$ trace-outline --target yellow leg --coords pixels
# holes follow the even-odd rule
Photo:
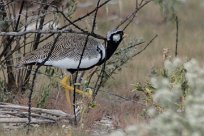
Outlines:
[[[72,109],[71,98],[70,100],[71,96],[70,98],[70,92],[75,90],[74,89],[74,88],[68,85],[69,79],[69,78],[70,77],[66,76],[60,81],[62,82],[60,82],[62,86],[65,90],[66,99],[68,104],[69,108]],[[78,89],[76,89],[76,93],[77,93],[81,95],[85,96],[89,98],[92,98],[92,91],[85,92]]]
[[[60,81],[62,82],[60,82],[63,88],[64,88],[65,94],[69,109],[72,111],[73,110],[72,105],[70,94],[69,90],[68,81],[69,83],[69,78],[70,77],[66,76]]]

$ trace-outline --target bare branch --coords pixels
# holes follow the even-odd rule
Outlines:
[[[175,57],[177,57],[178,53],[178,34],[179,30],[178,32],[179,28],[179,21],[177,15],[175,19],[176,25],[176,42],[175,53]]]
[[[146,5],[152,1],[153,0],[148,0],[150,1],[146,1],[146,2],[142,4],[142,1],[139,5],[139,7],[137,3],[136,2],[136,7],[134,11],[127,16],[126,18],[121,21],[122,22],[118,24],[115,29],[117,29],[128,21],[128,22],[124,28],[121,30],[125,30],[133,20],[136,16],[137,13]]]
[[[71,29],[64,29],[62,30],[30,30],[19,32],[0,32],[0,36],[22,36],[28,34],[37,33],[44,34],[48,34],[53,33],[51,34],[60,33],[69,33],[84,34],[89,34],[89,35],[102,40],[106,40],[106,38],[100,35],[94,33],[90,33],[87,31],[82,30],[84,31],[82,32],[78,32]]]

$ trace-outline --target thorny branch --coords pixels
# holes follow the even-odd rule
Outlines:
[[[30,126],[31,120],[31,109],[32,105],[31,101],[34,87],[35,81],[37,74],[38,71],[40,67],[44,65],[44,64],[50,57],[54,49],[56,43],[58,39],[61,34],[58,34],[53,43],[52,47],[49,52],[47,57],[38,65],[34,72],[32,81],[30,91],[29,97],[28,108],[29,106],[28,111],[28,115],[29,113],[28,118],[28,126]],[[28,130],[29,132],[29,129]]]
[[[81,60],[82,62],[83,57],[87,44],[89,36],[89,33],[86,38],[86,40],[81,54],[79,62],[77,69],[75,80],[75,84],[76,83],[79,71],[80,66],[81,64]],[[75,121],[75,125],[77,125],[77,120],[76,113],[75,108],[76,110],[76,87],[74,84],[73,99],[74,109]],[[98,0],[96,8],[98,9],[95,11],[94,20],[93,21],[91,33],[94,33],[95,25],[96,25],[96,21],[98,10],[100,8],[98,8],[100,1],[101,0]]]
[[[105,37],[102,36],[94,33],[89,33],[89,32],[84,30],[81,32],[75,31],[71,29],[64,29],[62,30],[31,30],[16,32],[0,32],[0,36],[22,36],[28,34],[38,33],[43,34],[48,34],[53,33],[51,34],[60,33],[69,33],[84,34],[91,34],[89,35],[99,39],[104,40],[105,40]]]
[[[37,49],[37,47],[38,47],[41,36],[41,33],[36,33],[34,40],[34,44],[33,42],[32,47],[33,50]],[[45,15],[41,17],[39,21],[38,19],[36,22],[36,29],[41,30],[43,29],[43,25],[45,20]],[[41,4],[40,7],[41,10],[42,8],[42,12],[40,9],[38,12],[38,17],[40,14],[40,12],[44,13],[48,10],[49,6],[50,5],[45,5],[45,6]],[[32,71],[28,70],[25,75],[24,84],[27,84],[29,80],[31,72]],[[41,3],[45,2],[47,0],[42,0]],[[28,66],[30,70],[31,68],[32,70],[32,66]],[[38,20],[39,22],[39,28],[38,25]]]
[[[117,25],[115,29],[117,29],[127,22],[128,22],[122,30],[124,31],[130,24],[135,18],[137,13],[146,5],[152,1],[153,0],[151,0],[144,2],[144,0],[140,1],[140,3],[138,6],[138,0],[136,0],[136,5],[135,10],[131,13],[123,20]],[[101,71],[96,81],[94,89],[93,97],[93,101],[94,101],[97,94],[100,88],[102,87],[106,73],[105,70],[106,64],[106,60],[101,69]],[[114,74],[114,71],[118,69],[117,67],[113,72]]]
[[[175,57],[177,57],[178,53],[178,40],[179,26],[179,21],[177,15],[175,19],[176,25],[176,42],[175,53]]]
[[[117,25],[115,29],[117,29],[128,21],[128,22],[124,28],[122,29],[125,30],[126,29],[136,16],[137,12],[138,12],[146,5],[152,1],[152,0],[147,1],[143,3],[143,1],[141,1],[141,2],[138,6],[138,0],[136,0],[136,5],[135,10],[131,13]]]
[[[97,9],[97,7],[91,11],[84,15],[80,17],[79,17],[73,21],[72,22],[72,23],[76,23],[82,20],[83,19],[84,19],[89,16],[93,14],[95,11],[99,9],[105,5],[112,0],[106,0],[106,1],[99,5]],[[68,25],[65,25],[58,29],[58,30],[62,30],[67,27],[71,25],[70,24],[66,24]],[[52,34],[50,34],[50,35],[40,41],[41,42],[45,41],[47,39],[52,36],[54,35]],[[92,35],[96,38],[99,38],[95,35]]]

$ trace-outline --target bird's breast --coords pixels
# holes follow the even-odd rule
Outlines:
[[[50,60],[46,62],[45,61],[45,65],[52,65],[52,66],[61,68],[66,69],[77,69],[78,67],[78,65],[80,69],[86,69],[92,67],[97,64],[100,60],[101,56],[99,54],[97,57],[91,58],[85,57],[87,58],[82,58],[81,61],[81,63],[79,59],[77,60],[70,58],[66,58],[58,60]],[[80,67],[79,64],[79,62],[80,63]]]

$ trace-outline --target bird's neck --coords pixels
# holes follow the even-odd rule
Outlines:
[[[120,42],[116,43],[115,42],[107,41],[106,53],[104,54],[106,54],[105,58],[104,58],[96,65],[100,65],[109,59],[114,53],[118,46],[119,46]]]
[[[108,60],[114,53],[117,48],[118,48],[119,44],[120,43],[115,44],[117,43],[109,41],[107,42],[106,55],[105,60]]]

